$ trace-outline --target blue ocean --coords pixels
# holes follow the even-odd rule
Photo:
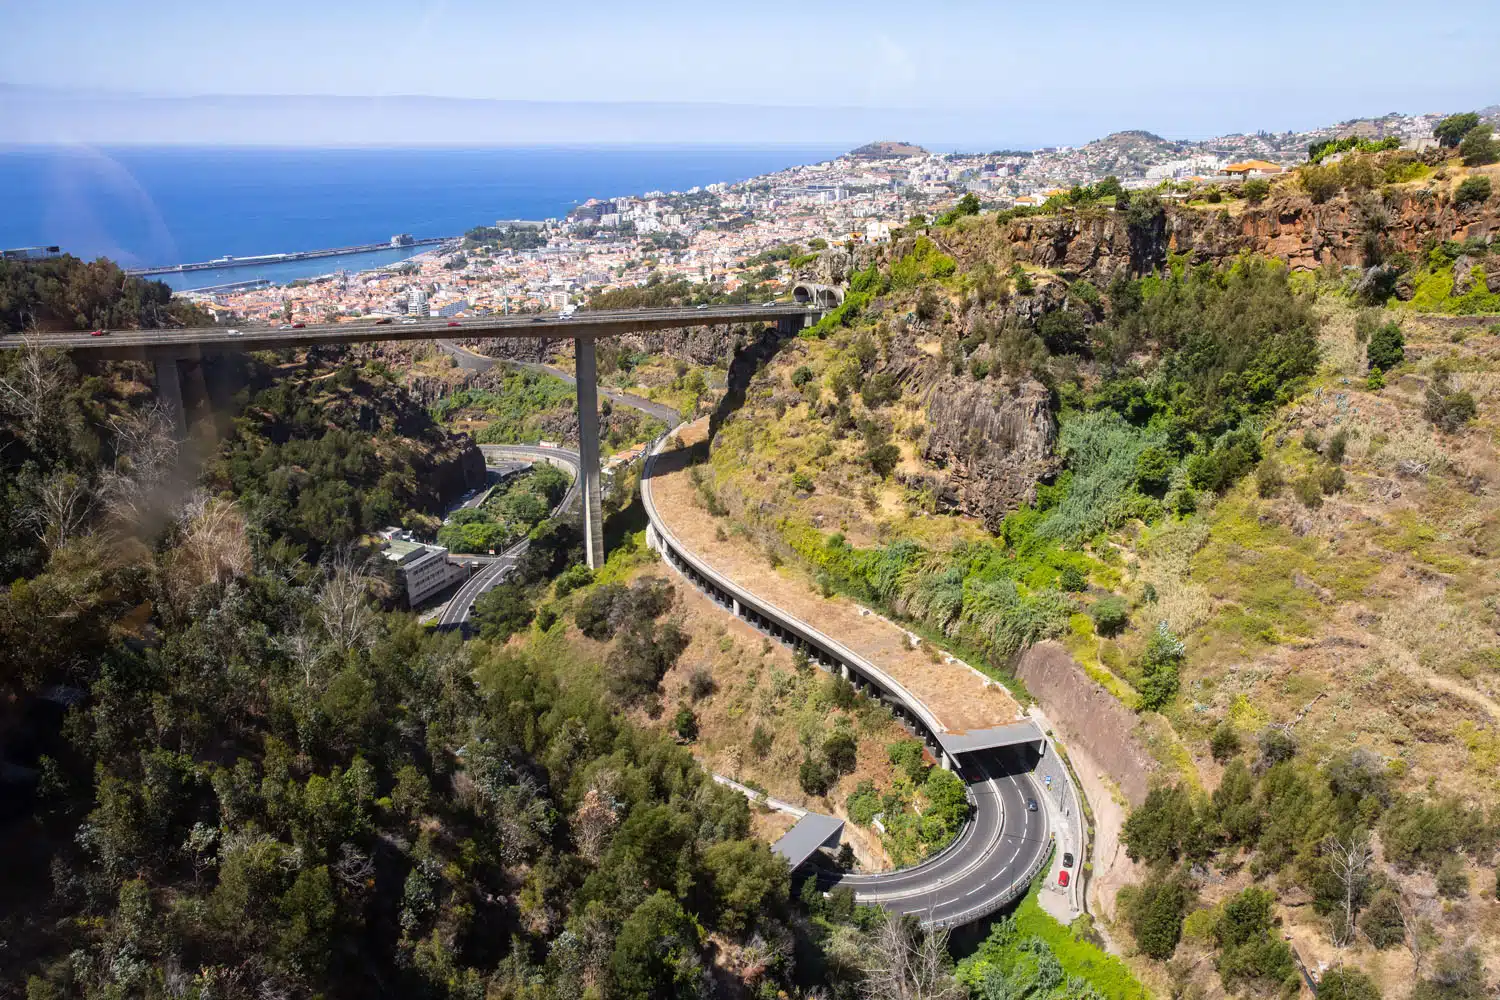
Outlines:
[[[105,255],[124,266],[154,266],[388,241],[390,235],[448,236],[501,219],[559,217],[587,198],[685,189],[714,182],[740,180],[786,167],[829,159],[844,150],[822,147],[580,146],[576,147],[407,148],[395,149],[142,148],[54,147],[0,150],[0,248],[52,243],[85,260]],[[256,277],[282,281],[333,271],[378,266],[401,258],[411,251],[382,251],[374,254],[166,276],[174,287],[185,288]]]

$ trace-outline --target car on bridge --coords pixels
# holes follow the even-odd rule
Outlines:
[[[96,329],[89,334],[93,337],[98,337],[107,336],[108,332],[102,329]]]

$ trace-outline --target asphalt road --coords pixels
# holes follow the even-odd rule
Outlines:
[[[877,904],[893,912],[918,914],[928,923],[955,924],[972,911],[976,916],[992,912],[1007,902],[1013,886],[1037,863],[1050,844],[1044,812],[1028,810],[1027,799],[1039,800],[1021,751],[1003,750],[969,754],[961,774],[968,783],[973,807],[970,821],[950,847],[917,866],[894,872],[864,875],[820,874],[820,887],[849,886],[860,903]]]

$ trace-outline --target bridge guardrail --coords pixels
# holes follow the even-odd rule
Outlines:
[[[1018,878],[998,896],[961,912],[956,915],[932,922],[932,926],[947,928],[960,926],[995,912],[1024,894],[1041,871],[1049,862],[1055,851],[1055,836],[1049,832],[1047,849],[1038,853],[1023,875]]]

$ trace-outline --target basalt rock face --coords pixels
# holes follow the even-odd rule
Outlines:
[[[1480,239],[1490,243],[1500,232],[1500,199],[1457,207],[1445,198],[1426,192],[1402,192],[1396,201],[1384,202],[1374,193],[1315,204],[1306,196],[1286,195],[1234,215],[1209,210],[1168,207],[1159,234],[1132,232],[1121,215],[1109,210],[1089,210],[1054,216],[1032,217],[1011,222],[1004,234],[1019,261],[1055,270],[1070,280],[1084,278],[1102,287],[1119,274],[1141,273],[1145,265],[1158,266],[1166,253],[1187,254],[1191,263],[1216,262],[1246,251],[1280,258],[1296,270],[1312,270],[1329,263],[1340,266],[1366,266],[1367,234],[1380,233],[1385,251],[1419,254],[1433,241]]]
[[[937,496],[941,504],[983,519],[987,528],[995,531],[1007,513],[1034,499],[1036,482],[1056,472],[1058,462],[1052,451],[1057,429],[1045,387],[1031,379],[1015,382],[979,381],[961,376],[945,376],[928,388],[925,401],[928,435],[922,458],[942,476]]]

